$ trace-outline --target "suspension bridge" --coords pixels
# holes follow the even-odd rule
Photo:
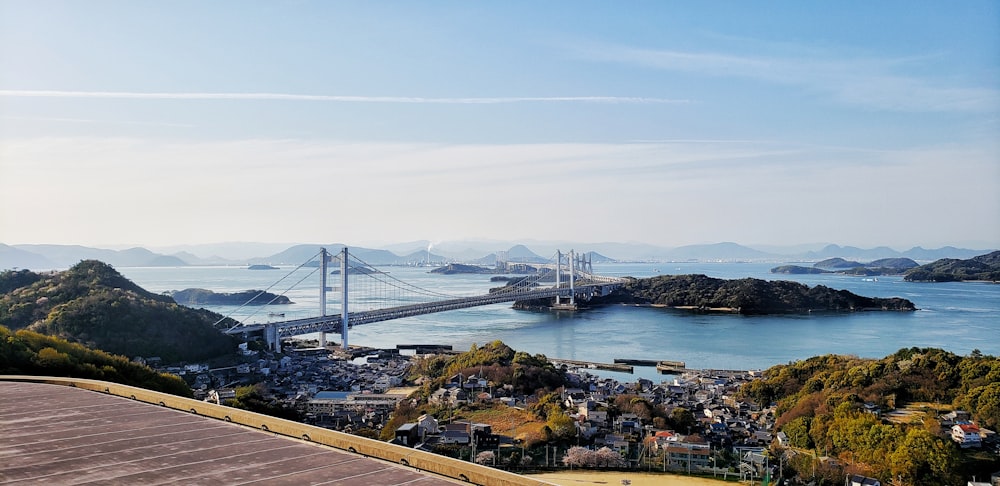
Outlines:
[[[466,308],[509,302],[548,299],[550,308],[561,310],[576,310],[578,301],[585,301],[595,296],[605,296],[623,284],[625,279],[594,274],[590,257],[572,252],[564,253],[558,250],[549,263],[515,263],[497,259],[497,273],[532,271],[527,274],[515,276],[503,286],[491,289],[486,294],[466,296],[453,295],[423,288],[403,281],[349,254],[348,248],[344,247],[338,254],[332,254],[323,248],[308,261],[298,267],[316,266],[319,274],[319,316],[253,324],[239,323],[225,331],[230,334],[247,334],[262,333],[268,346],[280,352],[281,338],[307,334],[320,334],[320,346],[326,347],[326,333],[341,333],[341,347],[347,351],[349,328],[358,325]],[[328,284],[328,274],[339,273],[340,314],[327,314],[327,294],[336,290]],[[340,265],[330,265],[336,261]]]

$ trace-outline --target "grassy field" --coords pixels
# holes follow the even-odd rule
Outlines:
[[[645,473],[633,472],[566,471],[560,472],[537,474],[532,477],[562,486],[589,486],[593,485],[614,486],[623,485],[622,480],[630,481],[631,486],[721,486],[735,483],[735,481],[727,481],[673,474]]]
[[[491,424],[493,433],[510,437],[519,440],[523,440],[528,447],[544,439],[542,431],[546,422],[537,418],[533,413],[523,410],[507,407],[499,407],[489,409],[466,411],[461,412],[462,418],[475,422]]]

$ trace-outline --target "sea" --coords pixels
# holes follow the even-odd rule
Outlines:
[[[919,310],[912,312],[879,311],[833,314],[751,316],[724,314],[701,314],[683,310],[615,305],[575,311],[543,312],[512,309],[510,303],[471,308],[356,326],[349,329],[349,344],[389,349],[401,344],[445,344],[461,351],[499,339],[514,349],[553,358],[609,363],[617,358],[684,361],[689,369],[759,370],[827,353],[879,358],[908,347],[937,347],[965,356],[976,350],[989,355],[1000,356],[1000,285],[986,282],[925,283],[907,282],[898,276],[862,277],[832,274],[800,275],[771,274],[770,269],[782,263],[621,263],[593,264],[595,274],[646,278],[658,275],[698,274],[727,279],[751,277],[768,280],[788,280],[846,290],[868,297],[903,297],[913,302]],[[320,279],[315,269],[278,266],[275,270],[250,270],[243,266],[190,266],[182,267],[122,267],[117,269],[125,276],[149,291],[158,293],[197,287],[218,292],[265,290],[290,297],[292,304],[263,306],[206,306],[211,310],[246,323],[258,323],[319,315]],[[397,281],[448,295],[467,296],[482,294],[501,283],[490,282],[490,275],[446,275],[431,273],[428,267],[387,266],[378,269]],[[670,380],[651,367],[635,367],[633,373],[590,370],[595,374],[625,381],[645,378],[657,381]],[[328,314],[339,314],[339,289],[327,294]],[[328,287],[339,286],[339,275],[329,276]],[[353,292],[348,309],[357,309]],[[339,343],[339,335],[327,335],[330,341]],[[348,290],[364,292],[349,283]]]

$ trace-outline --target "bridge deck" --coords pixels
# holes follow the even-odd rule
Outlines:
[[[571,290],[568,286],[558,288],[547,288],[516,292],[494,292],[489,294],[379,309],[352,312],[348,306],[348,325],[352,327],[358,325],[427,314],[514,301],[550,298],[558,296],[568,297]],[[274,322],[266,324],[253,324],[234,327],[227,332],[234,334],[249,332],[257,332],[267,329],[275,330],[275,338],[321,332],[340,332],[341,322],[340,313],[325,316]],[[577,286],[574,290],[578,294],[585,294],[589,292],[604,292],[621,284],[619,279],[606,278],[597,283],[588,283]]]

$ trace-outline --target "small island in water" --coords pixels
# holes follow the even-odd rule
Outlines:
[[[272,265],[260,264],[253,264],[248,266],[249,271],[250,270],[273,270],[278,269],[278,267],[270,266]]]
[[[591,298],[588,304],[592,306],[618,304],[675,308],[701,312],[721,312],[748,315],[783,314],[802,314],[816,312],[850,312],[880,310],[903,311],[913,311],[917,309],[911,301],[901,298],[877,298],[860,296],[846,290],[838,290],[820,285],[813,287],[790,281],[770,281],[752,278],[728,280],[698,275],[671,275],[629,280],[623,287],[613,291],[609,296]],[[514,303],[516,308],[546,308],[545,302],[535,300]]]
[[[183,290],[166,292],[178,304],[190,306],[195,305],[282,305],[294,303],[288,297],[258,290],[249,290],[232,293],[217,293],[210,290],[193,288]]]

